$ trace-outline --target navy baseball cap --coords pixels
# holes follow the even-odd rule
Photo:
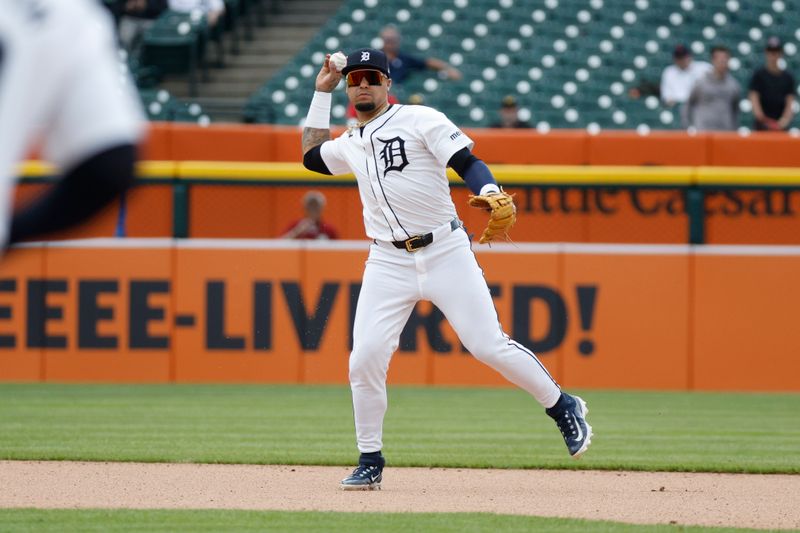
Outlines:
[[[687,56],[691,54],[690,50],[686,46],[682,44],[677,44],[673,50],[673,56],[676,60]]]
[[[369,48],[363,48],[354,51],[348,55],[346,65],[342,70],[342,74],[346,76],[350,72],[356,70],[369,69],[378,70],[388,77],[390,77],[390,71],[388,59],[382,51]]]
[[[768,51],[783,51],[783,46],[782,42],[779,37],[773,36],[768,38],[765,49]]]

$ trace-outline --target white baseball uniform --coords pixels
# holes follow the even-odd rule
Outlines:
[[[43,141],[44,157],[66,171],[100,151],[124,144],[136,144],[143,131],[144,119],[131,83],[123,84],[124,73],[120,71],[112,21],[108,12],[94,0],[0,0],[0,242],[5,242],[16,166],[37,141]]]
[[[447,162],[458,151],[474,143],[443,114],[425,106],[394,105],[362,128],[352,128],[337,138],[321,144],[321,158],[333,174],[353,172],[357,178],[367,235],[374,240],[366,265],[354,323],[354,344],[350,359],[350,374],[358,448],[363,453],[381,451],[383,418],[387,407],[386,378],[390,358],[398,347],[400,334],[417,301],[429,300],[443,312],[464,345],[473,355],[531,394],[545,408],[553,406],[561,396],[559,387],[532,352],[510,338],[502,331],[489,290],[453,204],[446,175]],[[398,248],[392,243],[432,232],[433,243],[414,252]]]

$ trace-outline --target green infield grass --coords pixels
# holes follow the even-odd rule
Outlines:
[[[384,438],[384,453],[392,466],[494,467],[499,468],[567,468],[777,473],[800,473],[800,394],[752,394],[578,391],[588,403],[595,437],[588,453],[579,462],[569,458],[555,425],[529,396],[517,389],[390,387]],[[346,386],[0,384],[0,459],[75,460],[229,463],[352,465],[356,458],[350,394]]]
[[[711,533],[765,531],[734,528],[712,528],[666,525],[633,525],[611,522],[501,515],[482,513],[356,513],[200,510],[70,510],[0,509],[0,532],[56,532],[71,531],[111,533],[133,531],[153,533],[181,531],[202,532],[233,531],[283,531],[368,532],[405,533],[411,531],[464,533],[490,531],[494,533],[541,531],[556,533],[646,533],[707,532]]]

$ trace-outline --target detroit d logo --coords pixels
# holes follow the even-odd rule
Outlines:
[[[370,52],[366,51],[363,51],[361,54],[361,61],[369,61],[370,59]]]
[[[385,145],[381,151],[380,157],[384,164],[384,177],[390,171],[394,170],[401,172],[409,164],[404,147],[405,142],[400,136],[389,139],[377,139]]]

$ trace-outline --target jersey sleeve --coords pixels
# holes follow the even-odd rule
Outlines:
[[[426,146],[441,165],[446,166],[454,154],[464,148],[472,149],[475,143],[442,113],[422,106],[415,106],[419,111],[417,118],[417,129],[420,133]]]
[[[320,147],[320,154],[325,164],[333,175],[346,174],[352,172],[343,154],[343,141],[341,136],[336,139],[324,142]]]

